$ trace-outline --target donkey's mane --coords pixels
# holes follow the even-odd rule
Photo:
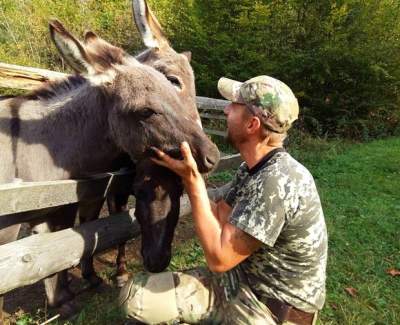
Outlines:
[[[67,77],[64,79],[48,81],[41,86],[25,96],[24,97],[29,100],[35,100],[52,99],[53,98],[69,92],[73,90],[86,83],[87,81],[83,76],[77,75],[73,75]]]

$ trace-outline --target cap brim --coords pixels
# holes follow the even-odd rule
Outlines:
[[[221,95],[228,100],[238,103],[244,103],[242,97],[241,99],[240,90],[241,85],[244,83],[233,80],[226,78],[220,78],[218,82],[218,89]]]

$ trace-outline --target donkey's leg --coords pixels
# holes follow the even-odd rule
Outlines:
[[[116,261],[117,267],[116,281],[118,287],[123,287],[126,283],[128,281],[129,275],[127,271],[126,262],[126,243],[118,245],[118,253]],[[128,210],[127,204],[129,196],[129,194],[115,194],[107,196],[107,201],[108,209],[110,214],[120,213]]]
[[[18,225],[14,225],[0,230],[0,245],[2,245],[16,240],[21,226],[19,223]],[[3,296],[0,295],[0,325],[4,324],[3,323],[3,308],[4,300]]]
[[[104,200],[97,201],[88,203],[80,203],[78,212],[79,218],[81,224],[87,222],[98,219],[101,209],[104,203]],[[91,256],[81,260],[80,266],[81,266],[82,277],[88,281],[90,287],[94,287],[98,286],[102,283],[102,279],[96,274],[93,263],[93,256]]]
[[[44,281],[46,293],[49,305],[52,307],[57,307],[62,306],[66,314],[72,313],[73,306],[66,303],[74,298],[74,294],[69,290],[68,283],[68,270],[64,270],[45,279]],[[57,231],[68,228],[73,227],[77,211],[77,205],[73,204],[58,209],[49,213],[46,217],[45,221],[41,220],[35,221],[31,223],[32,229],[34,233],[44,233]],[[64,314],[63,310],[60,312]]]

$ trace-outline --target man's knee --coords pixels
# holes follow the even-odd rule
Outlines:
[[[137,320],[147,324],[155,324],[163,322],[170,322],[179,318],[179,314],[176,299],[175,286],[172,272],[163,272],[165,273],[153,274],[141,273],[136,275],[133,279],[130,279],[126,285],[122,289],[120,295],[120,304],[126,316]]]

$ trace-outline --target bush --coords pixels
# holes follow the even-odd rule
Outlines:
[[[224,76],[245,80],[257,75],[266,74],[282,80],[292,88],[299,100],[303,112],[297,128],[319,136],[344,136],[363,140],[395,134],[400,129],[399,96],[400,64],[399,48],[400,28],[400,2],[391,0],[284,0],[241,0],[215,0],[203,1],[181,0],[148,0],[175,48],[181,51],[191,49],[198,91],[203,96],[218,97],[216,86],[219,77]],[[82,35],[85,29],[92,29],[104,38],[132,53],[136,52],[142,47],[132,22],[130,0],[53,0],[36,0],[26,1],[0,0],[0,61],[56,69],[65,69],[48,36],[47,22],[50,17],[59,17],[77,35]],[[21,18],[22,11],[31,13]]]

